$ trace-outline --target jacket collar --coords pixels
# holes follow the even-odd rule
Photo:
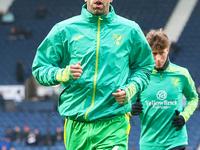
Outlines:
[[[82,7],[81,15],[85,21],[86,20],[88,22],[97,22],[98,18],[100,18],[103,20],[101,21],[110,22],[115,18],[116,15],[114,9],[112,5],[110,5],[110,11],[107,15],[103,15],[99,16],[91,14],[87,9],[87,4],[84,4]]]

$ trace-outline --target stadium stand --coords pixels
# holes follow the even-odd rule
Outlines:
[[[55,101],[51,100],[49,101],[44,101],[46,102],[40,101],[24,101],[24,102],[20,104],[20,111],[25,112],[52,112],[56,110],[56,105]]]
[[[62,0],[48,2],[47,0],[41,0],[29,1],[17,0],[19,1],[14,1],[12,6],[10,7],[10,11],[14,13],[16,20],[14,24],[8,25],[2,25],[0,29],[0,37],[1,39],[0,44],[2,48],[1,51],[0,59],[2,63],[0,67],[1,74],[0,75],[0,85],[13,85],[17,84],[15,76],[15,66],[18,59],[23,58],[26,70],[26,77],[30,76],[31,72],[31,67],[34,56],[37,48],[54,24],[70,17],[80,14],[81,7],[84,1],[74,1],[76,2],[69,1],[69,2]],[[31,30],[33,35],[31,38],[23,39],[10,40],[9,37],[10,28],[14,26],[15,27],[21,27],[25,30]],[[44,5],[48,11],[46,16],[43,20],[39,20],[35,19],[34,15],[36,10],[39,5]],[[5,68],[9,65],[9,69]]]
[[[16,126],[18,126],[22,129],[26,126],[28,126],[33,132],[36,128],[40,131],[40,135],[43,137],[45,136],[48,130],[50,131],[51,135],[55,135],[56,131],[56,128],[59,127],[63,130],[64,122],[64,118],[62,117],[54,110],[56,105],[54,101],[50,101],[48,102],[22,102],[21,107],[23,108],[18,112],[9,112],[11,113],[5,112],[1,112],[0,115],[1,124],[0,129],[0,139],[4,139],[6,133],[5,131],[9,128],[13,131]],[[11,142],[6,143],[6,144],[12,147],[14,147],[18,150],[30,150],[28,149],[35,150],[48,149],[48,146],[42,145],[41,144],[37,146],[31,147],[26,145],[25,141],[13,141]],[[55,142],[51,147],[52,150],[59,150],[64,149],[64,143],[62,142]],[[0,141],[0,146],[1,148],[1,144],[5,146],[5,141]]]
[[[181,49],[179,53],[178,53],[174,62],[175,63],[182,66],[187,67],[190,72],[196,84],[196,86],[200,85],[200,65],[199,61],[200,55],[200,48],[199,50],[200,44],[199,40],[200,38],[200,30],[199,26],[200,22],[200,1],[198,1],[190,17],[188,22],[185,27],[178,41],[177,40],[177,44],[180,48]]]
[[[76,15],[80,14],[81,7],[84,1],[50,0],[52,1],[44,0],[31,0],[27,1],[21,0],[15,0],[10,8],[10,10],[15,16],[16,21],[10,25],[0,25],[0,39],[1,53],[0,58],[1,62],[0,69],[0,85],[16,85],[18,84],[15,77],[15,66],[18,59],[23,57],[26,70],[26,77],[31,76],[31,67],[34,55],[38,46],[47,34],[54,24],[58,22]],[[22,128],[26,125],[30,127],[33,130],[37,128],[39,129],[41,134],[45,135],[48,128],[52,134],[55,134],[56,127],[62,127],[63,125],[64,118],[59,116],[55,111],[55,102],[25,102],[27,101],[21,103],[21,110],[18,112],[0,112],[0,140],[4,137],[6,129],[9,128],[14,129],[15,126],[19,126]],[[178,1],[179,0],[165,0],[161,2],[160,0],[133,0],[114,0],[113,3],[116,13],[135,21],[140,25],[144,32],[153,28],[156,29],[164,27]],[[200,52],[199,50],[200,44],[198,40],[200,39],[199,34],[200,30],[199,26],[200,22],[200,1],[199,1],[188,22],[180,38],[177,43],[181,50],[174,60],[174,62],[189,69],[194,78],[196,85],[200,85],[200,65],[199,60]],[[196,150],[197,147],[200,140],[200,122],[199,118],[200,112],[196,110],[194,114],[187,123],[189,142],[188,150]],[[26,146],[24,142],[19,143],[14,142],[10,143],[5,143],[9,146],[14,146],[18,150],[64,150],[64,143],[56,143],[52,146],[43,146],[43,145],[32,147]],[[139,150],[140,122],[138,117],[133,117],[135,124],[134,126],[131,122],[131,128],[129,140],[129,148],[130,150],[134,147]],[[23,29],[32,31],[33,36],[29,38],[19,39],[13,40],[9,39],[10,28],[14,26],[17,27],[23,27]],[[40,5],[44,5],[48,11],[45,18],[42,20],[35,19],[34,15],[36,8]],[[2,142],[0,142],[1,147]]]
[[[0,129],[0,138],[2,139],[4,135],[7,128],[15,129],[14,128],[15,126],[19,126],[19,127],[23,128],[25,125],[30,127],[31,130],[38,129],[39,129],[41,134],[44,135],[48,129],[51,131],[51,134],[55,134],[55,131],[57,127],[63,127],[64,118],[59,116],[58,114],[54,115],[53,114],[52,112],[31,112],[33,113],[28,112],[24,113],[25,112],[16,112],[12,113],[0,113],[0,120],[2,121]],[[187,123],[187,128],[188,132],[189,140],[188,150],[194,150],[197,148],[200,138],[200,128],[199,123],[200,125],[200,120],[198,119],[200,114],[200,111],[195,111],[195,112]],[[139,144],[140,128],[140,124],[139,117],[132,117],[135,123],[133,124],[131,121],[131,129],[129,139],[129,149],[133,148],[133,146],[137,150],[139,150]],[[28,146],[26,146],[24,142],[17,143],[12,141],[11,146],[15,146],[18,149],[28,150]],[[50,149],[54,150],[53,147],[55,148],[59,147],[59,149],[58,150],[63,148],[64,147],[63,143],[57,143]],[[47,146],[40,146],[42,145],[34,147],[35,150],[46,149],[47,149]]]
[[[132,20],[133,20],[139,24],[143,30],[148,30],[153,29],[164,28],[164,27],[170,16],[178,1],[179,0],[172,0],[164,1],[160,2],[159,0],[150,0],[152,1],[146,0],[142,0],[144,1],[138,0],[133,0],[135,1],[127,0],[122,1],[118,0],[114,0],[112,3],[115,9],[115,12],[120,15],[124,17],[126,17]]]

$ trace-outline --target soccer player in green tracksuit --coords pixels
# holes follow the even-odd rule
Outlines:
[[[151,49],[143,33],[138,25],[134,22],[116,15],[113,8],[110,4],[113,0],[85,0],[87,4],[83,5],[81,15],[60,22],[55,25],[38,48],[33,62],[32,69],[33,75],[41,85],[48,86],[57,85],[61,83],[64,89],[60,96],[58,110],[61,116],[66,117],[64,132],[64,137],[65,145],[67,150],[90,150],[94,149],[99,150],[124,150],[128,149],[128,136],[130,128],[129,119],[127,112],[130,112],[132,104],[130,100],[136,93],[144,90],[149,83],[151,73],[155,64]]]
[[[197,106],[198,102],[198,95],[197,95],[194,83],[187,69],[174,64],[170,62],[168,56],[170,44],[169,40],[167,36],[162,29],[159,30],[151,30],[146,36],[147,39],[152,49],[153,54],[154,58],[156,64],[151,76],[151,80],[149,85],[146,90],[145,90],[139,94],[140,103],[138,100],[133,104],[132,108],[132,115],[136,115],[140,114],[139,117],[141,121],[140,149],[141,150],[186,150],[188,143],[188,138],[185,124],[193,113]],[[183,110],[182,103],[183,93],[186,98],[187,104]]]

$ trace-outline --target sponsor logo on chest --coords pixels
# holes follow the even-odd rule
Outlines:
[[[156,96],[158,100],[145,101],[145,102],[147,106],[151,106],[158,109],[167,109],[174,105],[177,105],[177,100],[166,100],[167,96],[167,95],[166,91],[162,90],[161,90],[157,92],[156,95]]]

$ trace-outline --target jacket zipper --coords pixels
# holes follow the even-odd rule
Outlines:
[[[162,79],[162,73],[161,71],[160,75],[161,81]]]
[[[103,19],[99,18],[98,19],[98,23],[97,38],[97,43],[96,56],[95,71],[94,82],[93,86],[93,90],[92,103],[90,107],[86,112],[85,116],[85,120],[88,121],[87,118],[87,116],[92,107],[93,107],[95,98],[96,86],[97,78],[98,64],[99,49],[100,39],[100,28],[101,20]]]

